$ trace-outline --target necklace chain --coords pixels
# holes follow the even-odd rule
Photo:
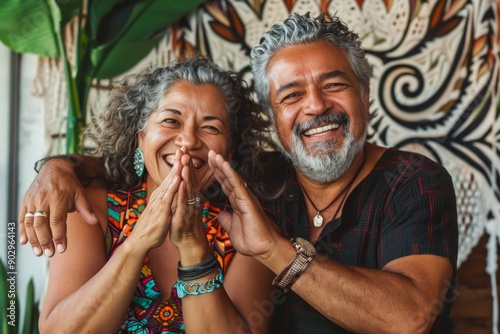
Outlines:
[[[361,170],[364,164],[364,150],[363,153],[363,159],[358,169],[353,177],[342,191],[336,196],[334,198],[326,207],[320,210],[318,209],[304,188],[299,184],[306,197],[312,205],[317,212],[313,219],[313,223],[315,227],[321,227],[323,223],[324,219],[321,213],[326,210],[337,201],[342,194],[344,194],[343,198],[336,211],[332,219],[334,219],[344,202],[350,189]]]

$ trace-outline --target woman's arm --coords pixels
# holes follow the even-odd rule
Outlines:
[[[182,298],[183,316],[187,333],[267,333],[274,305],[270,311],[266,307],[270,303],[273,273],[255,259],[239,254],[235,254],[230,263],[222,285],[210,292],[193,295],[188,294]],[[197,265],[210,255],[210,249],[201,219],[201,208],[188,204],[198,196],[197,191],[196,172],[189,158],[189,154],[186,149],[183,159],[182,182],[177,195],[177,203],[172,221],[170,236],[172,242],[179,251],[180,263],[182,267]],[[200,284],[216,277],[218,268],[214,268],[203,276],[196,279],[186,280],[186,283],[196,283]]]
[[[169,174],[158,188],[151,194],[148,205],[137,222],[132,232],[106,263],[104,244],[104,232],[107,226],[106,191],[89,189],[88,193],[99,216],[100,225],[83,224],[81,217],[76,213],[70,213],[68,223],[68,250],[62,254],[57,254],[51,259],[48,288],[46,298],[39,322],[41,331],[48,333],[109,333],[116,332],[124,319],[134,293],[144,260],[149,251],[163,243],[170,227],[172,203],[180,183],[177,162]],[[96,191],[101,196],[95,196]]]
[[[124,318],[131,301],[145,254],[137,249],[132,249],[129,242],[124,242],[111,259],[106,263],[103,231],[106,221],[96,225],[85,224],[78,213],[69,213],[67,234],[69,242],[66,252],[61,254],[57,253],[50,261],[49,272],[49,281],[43,307],[39,319],[39,326],[41,333],[61,333],[94,332],[108,333],[117,332]],[[105,197],[101,194],[101,201],[105,201]],[[96,193],[94,190],[88,193]]]

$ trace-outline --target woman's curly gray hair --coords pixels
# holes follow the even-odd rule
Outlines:
[[[233,159],[237,160],[240,173],[252,173],[251,162],[260,151],[261,147],[272,144],[268,138],[269,122],[261,117],[261,109],[251,97],[250,91],[245,82],[241,80],[236,73],[224,70],[202,56],[197,56],[189,59],[171,64],[165,67],[149,70],[134,76],[130,76],[115,86],[104,109],[96,115],[83,133],[82,143],[86,146],[84,152],[103,158],[105,167],[105,177],[110,187],[120,189],[128,189],[139,186],[142,181],[135,173],[133,166],[134,152],[138,145],[137,134],[145,131],[147,121],[151,113],[157,109],[163,97],[174,84],[180,81],[185,81],[197,85],[210,84],[219,88],[223,95],[227,109],[231,136],[231,148],[233,152]]]
[[[352,69],[360,83],[362,93],[369,88],[372,70],[367,60],[358,35],[353,32],[337,16],[329,17],[323,13],[317,18],[311,18],[308,12],[303,15],[293,14],[283,21],[273,25],[270,30],[261,37],[260,42],[251,50],[251,66],[253,74],[255,90],[258,99],[265,113],[272,119],[273,115],[270,105],[269,96],[270,87],[266,72],[269,62],[275,53],[284,48],[294,45],[302,45],[314,42],[326,40],[342,49],[346,56]]]

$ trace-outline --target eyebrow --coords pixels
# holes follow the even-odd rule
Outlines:
[[[321,81],[328,79],[340,77],[345,79],[349,79],[346,73],[340,70],[333,70],[335,71],[325,72],[320,74],[319,79]],[[292,81],[280,86],[277,90],[276,95],[278,95],[284,91],[288,89],[299,85],[298,81]]]
[[[176,109],[168,108],[164,108],[166,109],[161,109],[158,111],[158,115],[159,114],[163,112],[169,112],[179,116],[182,116],[182,112]],[[213,116],[207,115],[209,116],[204,116],[203,119],[205,121],[217,120],[223,123],[225,122],[221,119],[215,116]]]

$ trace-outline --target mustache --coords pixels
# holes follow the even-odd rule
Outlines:
[[[303,122],[294,126],[293,129],[293,133],[297,136],[304,131],[312,127],[320,126],[324,124],[329,123],[335,122],[340,123],[349,124],[349,118],[346,114],[342,113],[328,113],[330,114],[325,114],[317,116],[314,118]]]

